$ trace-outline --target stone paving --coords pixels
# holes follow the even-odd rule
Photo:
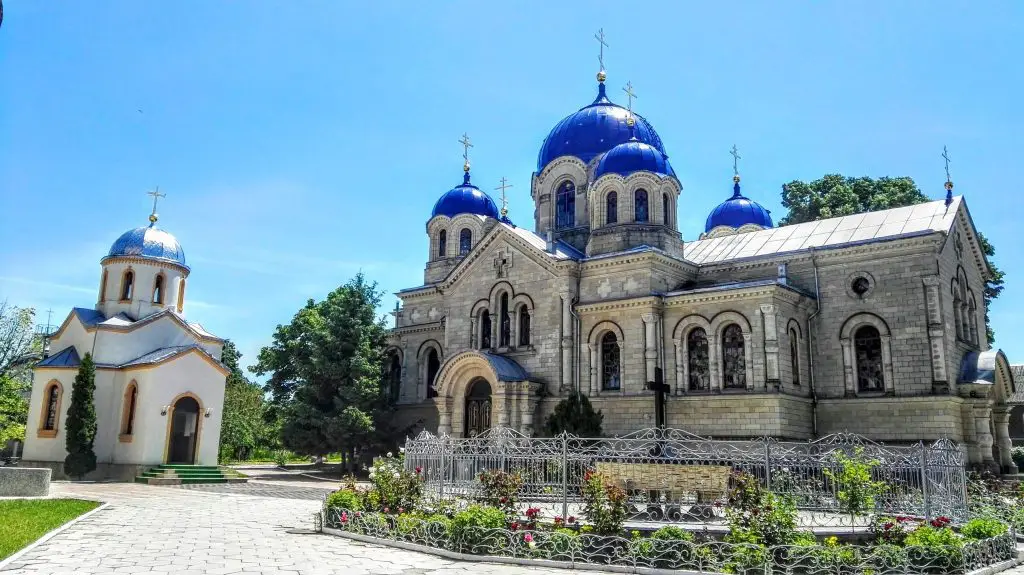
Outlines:
[[[413,552],[359,543],[341,538],[311,533],[314,513],[319,509],[319,499],[308,499],[310,486],[257,482],[214,489],[188,489],[120,483],[82,484],[55,482],[50,489],[53,496],[103,500],[110,505],[55,536],[0,570],[3,575],[141,574],[154,575],[359,575],[382,574],[407,575],[567,575],[568,571],[481,563],[459,562]]]

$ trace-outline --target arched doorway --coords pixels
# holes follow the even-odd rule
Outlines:
[[[170,433],[167,462],[173,464],[194,464],[196,450],[199,438],[199,415],[200,407],[198,402],[194,397],[184,396],[177,400],[173,406],[171,412]]]
[[[491,426],[491,386],[484,378],[478,378],[471,382],[466,394],[465,421],[465,437],[474,437],[488,430]]]

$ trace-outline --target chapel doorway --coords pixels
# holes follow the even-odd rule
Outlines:
[[[171,414],[172,419],[171,424],[168,458],[168,464],[194,464],[196,448],[198,443],[199,413],[199,403],[192,397],[181,397],[174,405]]]
[[[466,395],[465,418],[465,437],[476,437],[491,428],[491,388],[488,382],[480,377],[470,383]]]

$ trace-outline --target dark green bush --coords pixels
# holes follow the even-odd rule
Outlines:
[[[600,438],[603,419],[603,414],[599,411],[595,411],[587,396],[575,392],[558,403],[546,422],[545,429],[550,436],[554,436],[564,432],[584,438]]]
[[[352,511],[359,511],[363,509],[362,494],[354,490],[346,489],[343,489],[333,492],[328,495],[326,503],[327,507],[345,509]]]

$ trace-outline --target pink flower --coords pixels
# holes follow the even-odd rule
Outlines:
[[[527,543],[532,543],[534,539],[532,534],[527,532],[524,536],[524,541]]]
[[[348,521],[348,513],[343,511],[341,517],[341,522],[343,523],[347,523]]]
[[[405,512],[405,511],[403,507],[399,507],[398,509],[398,513],[401,514]]]
[[[390,512],[390,508],[386,506],[383,508],[383,512],[385,513],[389,513]]]
[[[415,472],[417,475],[421,473],[422,471],[422,466],[418,466],[415,468]]]

